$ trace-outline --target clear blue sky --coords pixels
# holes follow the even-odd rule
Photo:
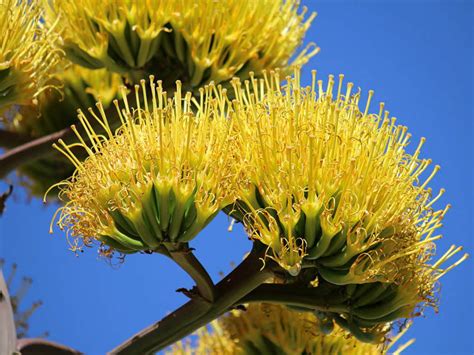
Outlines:
[[[384,101],[393,115],[410,128],[416,143],[422,135],[428,138],[422,154],[443,167],[432,184],[433,189],[447,188],[441,203],[452,203],[453,207],[448,214],[442,231],[445,236],[438,244],[438,251],[443,252],[452,244],[464,245],[468,252],[473,253],[473,62],[473,4],[468,1],[307,1],[302,2],[318,15],[306,39],[316,41],[323,50],[306,67],[306,80],[310,69],[316,68],[322,76],[343,73],[365,92],[375,89],[375,101]],[[43,205],[38,199],[28,203],[24,193],[17,190],[15,198],[8,201],[8,209],[0,221],[0,257],[19,264],[19,273],[33,277],[34,282],[26,302],[41,298],[45,304],[31,319],[31,335],[39,334],[46,330],[50,332],[50,338],[81,350],[88,354],[102,354],[144,327],[156,321],[187,300],[173,291],[179,287],[191,287],[192,281],[172,263],[157,255],[137,255],[129,257],[121,267],[111,267],[97,257],[96,249],[90,249],[78,258],[68,251],[64,236],[58,231],[52,236],[48,234],[49,221],[56,207]],[[425,318],[417,319],[408,336],[418,339],[406,354],[472,354],[474,350],[472,334],[473,304],[473,263],[470,259],[442,280],[440,314],[428,311]],[[242,231],[226,232],[227,218],[221,215],[195,241],[192,245],[214,279],[218,280],[220,271],[228,272],[232,261],[238,262],[249,248],[249,243]]]

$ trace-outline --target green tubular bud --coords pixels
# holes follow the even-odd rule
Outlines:
[[[147,249],[147,247],[142,241],[132,238],[129,236],[121,232],[117,229],[113,230],[113,229],[106,235],[110,238],[111,238],[122,245],[123,246],[128,249],[132,249],[137,251],[139,250],[143,250]]]
[[[134,224],[131,220],[117,209],[110,209],[109,208],[108,213],[112,218],[114,222],[117,229],[123,233],[131,236],[134,238],[139,238],[139,234],[137,230],[135,229]]]
[[[200,65],[194,65],[191,61],[187,61],[189,62],[188,66],[192,67],[194,69],[193,72],[191,80],[191,85],[193,86],[197,86],[202,81],[205,70],[205,68]]]
[[[345,290],[347,295],[350,297],[354,296],[354,295],[357,290],[358,285],[356,284],[348,284]]]
[[[109,46],[109,50],[111,49],[116,52],[116,56],[124,60],[127,66],[132,68],[135,67],[135,62],[131,47],[129,41],[125,38],[126,28],[129,35],[130,33],[130,29],[127,22],[123,22],[121,26],[118,26],[113,29],[113,31],[108,34],[110,39]]]
[[[346,245],[342,252],[328,257],[321,258],[318,262],[325,267],[329,268],[333,268],[342,267],[350,262],[356,256],[363,251],[358,250],[349,245]]]
[[[335,317],[335,320],[338,325],[349,332],[360,341],[366,343],[379,344],[382,340],[384,336],[377,332],[371,333],[373,332],[365,332],[352,321],[349,321],[341,317]]]
[[[176,196],[176,205],[173,212],[171,223],[169,230],[169,239],[172,241],[176,241],[182,228],[182,225],[186,210],[186,206],[193,202],[195,197],[193,193],[186,196],[186,194]]]
[[[65,50],[66,55],[72,62],[85,68],[93,70],[103,68],[104,64],[100,60],[96,59],[91,56],[86,52],[80,49],[80,47],[74,43],[67,41],[63,47],[64,52]]]
[[[334,237],[340,232],[341,232],[342,226],[333,224],[328,220],[329,216],[321,214],[320,221],[322,232],[321,238],[311,250],[310,249],[306,258],[310,260],[318,259],[326,253]]]
[[[182,63],[186,63],[186,57],[187,47],[184,41],[183,36],[178,32],[173,30],[172,34],[174,39],[174,46],[177,56],[178,60]]]
[[[403,306],[392,312],[383,317],[372,320],[368,320],[353,316],[353,322],[362,327],[368,328],[376,326],[381,324],[388,323],[392,322],[396,320],[409,317],[413,310],[413,306]]]
[[[314,260],[317,259],[325,253],[331,242],[333,236],[328,235],[324,233],[321,236],[321,237],[314,247],[308,251],[308,256],[307,254],[306,259],[310,260]]]
[[[215,217],[218,213],[218,211],[209,215],[210,214],[203,214],[199,209],[195,221],[195,223],[188,229],[184,231],[182,236],[178,240],[182,242],[187,242],[194,238],[197,234],[201,230],[207,226]]]
[[[406,306],[410,305],[411,302],[398,294],[396,294],[385,301],[381,301],[376,304],[358,308],[353,309],[351,313],[360,318],[368,320],[375,320],[386,316],[398,309]]]
[[[162,232],[160,226],[158,204],[157,206],[155,195],[155,188],[153,183],[151,188],[146,189],[142,197],[142,205],[144,217],[149,229],[150,229],[155,237],[156,238],[161,241],[163,238]]]
[[[174,196],[171,190],[171,185],[166,182],[162,183],[156,182],[154,186],[155,186],[155,195],[157,199],[160,213],[160,226],[162,231],[166,232],[168,228],[170,220],[170,212],[173,207],[174,203]]]
[[[181,227],[183,227],[181,232],[183,233],[189,229],[196,221],[197,215],[197,210],[193,200],[189,199],[191,200],[188,200],[188,204],[185,208],[184,222]]]
[[[127,254],[131,254],[136,252],[138,250],[131,248],[126,247],[128,246],[123,245],[112,238],[108,236],[103,235],[99,237],[99,241],[100,241],[105,245],[107,245],[122,253]]]
[[[307,243],[307,248],[312,249],[316,241],[316,237],[320,234],[321,229],[320,225],[319,220],[320,213],[322,209],[322,205],[315,202],[306,202],[300,207],[306,217],[305,221],[305,225],[304,236]]]
[[[372,303],[373,304],[387,302],[391,300],[395,297],[397,297],[400,292],[400,288],[394,285],[391,285],[383,291]]]
[[[162,44],[163,48],[162,49],[166,55],[175,60],[177,56],[176,51],[174,45],[174,38],[172,34],[167,34],[169,35],[164,35],[163,38]],[[172,31],[170,28],[170,32]]]
[[[353,284],[355,285],[356,285],[356,289],[352,296],[350,297],[355,300],[356,300],[362,297],[364,297],[365,294],[371,290],[374,285],[374,283],[366,283],[364,284]],[[350,287],[352,284],[350,284],[346,286],[346,288]]]
[[[386,290],[392,285],[389,284],[379,283],[375,283],[370,289],[352,303],[355,308],[360,307],[371,304],[371,303],[375,303],[378,298],[383,295]]]
[[[140,41],[140,46],[137,57],[136,61],[139,68],[143,67],[147,62],[149,62],[158,50],[163,39],[163,32],[158,37],[154,38],[142,38]]]
[[[146,215],[144,215],[144,211],[142,206],[141,206],[129,214],[128,213],[128,217],[133,224],[135,229],[138,233],[141,239],[148,247],[148,249],[154,249],[160,245],[160,240],[156,237],[159,237],[153,233],[153,229],[150,225],[146,220]]]
[[[318,270],[319,275],[327,281],[333,284],[338,285],[344,285],[354,283],[354,277],[353,273],[349,270],[345,270],[329,269],[320,267]]]
[[[346,243],[347,234],[347,230],[345,229],[341,231],[332,239],[332,240],[329,247],[328,248],[324,254],[323,258],[322,258],[318,261],[320,261],[326,258],[334,255],[334,254],[342,249]]]

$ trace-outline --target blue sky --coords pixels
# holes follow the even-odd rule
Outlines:
[[[413,133],[413,145],[423,136],[427,137],[422,156],[431,158],[443,168],[431,184],[434,190],[444,187],[447,191],[439,205],[449,203],[453,205],[445,219],[444,237],[438,244],[438,253],[443,253],[451,244],[464,245],[469,254],[473,252],[473,108],[473,5],[468,1],[302,1],[318,15],[306,38],[317,43],[323,49],[305,68],[305,80],[309,83],[309,71],[316,68],[321,76],[343,73],[366,93],[370,89],[375,90],[374,102],[384,101],[388,110]],[[90,249],[78,257],[68,251],[64,236],[58,231],[49,236],[47,228],[56,206],[45,206],[38,200],[28,201],[24,192],[17,189],[14,198],[8,201],[8,209],[0,221],[0,257],[19,264],[19,274],[33,277],[34,281],[25,303],[41,298],[45,304],[31,319],[31,335],[37,335],[46,330],[50,332],[50,338],[81,350],[88,354],[102,354],[144,327],[156,321],[187,300],[173,291],[179,287],[191,287],[192,282],[181,270],[163,257],[155,255],[136,255],[128,257],[123,265],[113,267],[97,257],[96,249]],[[473,303],[473,261],[469,260],[442,279],[440,314],[428,311],[425,318],[418,318],[406,338],[415,337],[417,342],[407,350],[406,354],[472,354],[474,350],[472,335]],[[238,262],[251,245],[241,229],[226,232],[228,221],[222,214],[193,242],[196,252],[216,282],[221,272],[231,271],[231,262]]]

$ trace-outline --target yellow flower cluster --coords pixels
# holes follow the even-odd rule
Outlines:
[[[404,333],[403,331],[395,338],[382,344],[377,345],[362,343],[337,326],[329,332],[324,329],[324,324],[313,313],[292,311],[283,306],[266,304],[250,304],[245,311],[233,311],[211,323],[210,329],[202,328],[197,332],[198,340],[196,346],[192,347],[190,343],[180,342],[174,345],[168,353],[174,355],[211,354],[227,355],[234,354],[302,354],[326,355],[335,354],[369,355],[382,354],[398,354],[411,344],[413,340],[399,346],[395,351],[391,350],[394,344]]]
[[[94,0],[84,0],[80,2],[65,0],[52,0],[49,6],[50,19],[59,19],[58,27],[64,42],[64,48],[70,59],[78,64],[92,68],[106,67],[110,70],[125,74],[135,70],[143,70],[150,74],[157,74],[167,89],[178,79],[182,81],[184,88],[191,89],[213,81],[217,83],[230,79],[234,76],[247,77],[249,71],[260,73],[263,69],[286,68],[301,42],[315,15],[311,15],[305,20],[306,9],[298,10],[299,2],[295,0],[264,0],[248,1],[182,0],[172,1],[150,0],[143,1],[113,0],[100,1]],[[302,65],[319,50],[314,44],[310,44],[292,60],[294,64]]]
[[[13,104],[23,105],[31,103],[45,87],[52,70],[60,60],[60,51],[53,47],[57,37],[52,32],[52,28],[45,28],[41,21],[42,11],[38,0],[0,0],[0,32],[2,36],[0,43],[0,109]]]
[[[233,201],[228,183],[233,177],[228,156],[231,144],[229,132],[232,128],[232,121],[228,120],[225,109],[225,93],[212,84],[201,89],[200,102],[192,98],[191,93],[182,94],[179,81],[173,98],[168,98],[160,80],[157,85],[151,77],[149,87],[142,79],[141,86],[135,85],[136,107],[130,107],[125,88],[122,86],[123,108],[114,100],[122,126],[113,133],[101,103],[97,105],[98,113],[90,110],[91,117],[90,122],[81,111],[78,117],[83,126],[84,136],[73,126],[80,142],[71,144],[60,141],[56,148],[66,155],[76,167],[76,172],[71,179],[59,184],[63,186],[59,197],[67,203],[61,208],[58,223],[61,228],[68,228],[73,237],[81,237],[86,245],[96,239],[118,251],[128,253],[143,250],[155,250],[165,243],[187,242],[206,226],[221,209]],[[89,156],[83,163],[77,156],[77,148],[83,148]],[[92,121],[99,124],[102,131],[92,129]]]
[[[339,300],[335,310],[327,310],[330,317],[365,341],[377,342],[384,336],[386,323],[402,318],[410,318],[419,314],[417,307],[436,306],[435,291],[437,280],[466,257],[443,270],[440,266],[462,249],[453,247],[432,265],[435,233],[447,208],[436,211],[432,207],[443,191],[433,198],[427,185],[438,168],[423,180],[422,175],[431,161],[419,158],[422,141],[411,155],[405,150],[410,137],[405,127],[396,125],[381,106],[378,114],[369,114],[371,92],[365,108],[359,109],[360,92],[352,93],[352,83],[342,92],[342,75],[335,95],[332,76],[325,87],[313,71],[312,86],[302,88],[297,70],[294,77],[286,77],[287,85],[281,86],[279,72],[263,73],[263,78],[232,82],[234,99],[229,101],[225,88],[212,84],[201,89],[197,99],[189,92],[183,95],[180,81],[172,99],[152,77],[149,84],[135,85],[135,108],[131,107],[124,88],[122,107],[114,100],[122,125],[114,134],[101,104],[97,105],[98,113],[90,110],[90,119],[80,112],[83,135],[74,127],[80,142],[71,144],[60,141],[56,148],[69,158],[77,168],[72,178],[61,183],[60,198],[66,202],[59,210],[58,224],[74,237],[73,250],[81,238],[86,245],[98,239],[106,256],[115,251],[126,253],[151,250],[159,252],[168,243],[186,243],[196,236],[220,210],[243,222],[251,238],[267,246],[266,260],[271,259],[286,271],[280,282],[295,283],[310,291],[331,290],[330,300]],[[79,147],[86,151],[88,157],[83,163],[77,156]]]
[[[243,85],[238,79],[233,82],[236,99],[231,117],[238,128],[239,155],[236,159],[241,166],[238,190],[239,201],[230,214],[243,221],[251,236],[269,247],[269,256],[296,277],[305,263],[315,265],[320,275],[332,284],[342,284],[395,281],[407,269],[411,269],[439,237],[435,233],[449,207],[434,211],[433,206],[445,190],[433,197],[427,185],[440,167],[435,167],[427,177],[422,176],[432,161],[419,158],[424,138],[411,155],[405,150],[410,138],[406,127],[397,125],[395,118],[390,118],[382,103],[377,114],[368,113],[373,92],[369,92],[367,103],[359,109],[360,92],[352,93],[352,82],[343,89],[341,74],[336,91],[332,75],[325,87],[314,71],[311,87],[301,87],[298,70],[293,78],[287,77],[287,86],[281,87],[278,73],[259,80],[253,78]]]

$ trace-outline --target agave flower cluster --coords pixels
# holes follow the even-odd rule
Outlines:
[[[338,88],[334,91],[334,81],[331,75],[325,89],[313,70],[312,87],[301,88],[298,72],[293,78],[288,78],[288,86],[280,88],[278,75],[259,80],[253,79],[244,86],[234,80],[234,87],[238,103],[232,117],[239,125],[239,161],[242,167],[239,190],[239,200],[231,214],[246,225],[252,238],[257,239],[269,247],[270,257],[296,277],[305,263],[317,265],[318,273],[329,282],[339,285],[393,280],[403,274],[403,269],[412,267],[423,254],[432,247],[432,242],[439,238],[435,233],[449,207],[435,211],[432,207],[442,194],[442,189],[433,199],[431,189],[426,187],[440,167],[435,167],[426,179],[421,178],[432,161],[419,157],[424,138],[411,156],[405,150],[410,138],[406,127],[397,125],[395,119],[389,117],[381,103],[378,114],[368,114],[372,92],[363,108],[359,108],[360,93],[351,94],[352,82],[343,88],[341,75]]]
[[[308,312],[302,313],[290,310],[283,306],[267,304],[251,304],[243,311],[235,310],[213,322],[209,328],[205,327],[197,331],[198,339],[197,344],[194,348],[190,343],[182,342],[175,344],[169,353],[174,355],[207,354],[316,354],[323,355],[328,354],[351,354],[355,355],[386,354],[398,354],[409,346],[414,340],[401,345],[394,351],[392,349],[397,340],[403,335],[408,328],[386,343],[374,345],[360,342],[338,326],[328,331],[323,321],[314,314]]]
[[[282,85],[279,72],[263,73],[263,79],[233,80],[233,100],[228,100],[226,89],[212,84],[201,89],[198,97],[183,93],[179,81],[173,97],[168,97],[159,81],[135,86],[135,108],[130,105],[124,89],[122,105],[114,101],[122,125],[116,132],[112,131],[102,105],[97,104],[97,111],[90,110],[90,117],[79,114],[83,133],[73,126],[80,142],[71,144],[60,141],[56,147],[77,167],[73,177],[59,184],[65,205],[59,209],[58,225],[72,236],[72,250],[80,249],[80,240],[88,246],[97,239],[102,253],[109,257],[113,252],[162,251],[171,245],[189,242],[222,210],[243,223],[251,239],[267,246],[266,260],[278,264],[277,282],[297,286],[326,297],[325,308],[316,303],[302,306],[322,310],[329,324],[337,323],[365,342],[382,342],[388,329],[386,324],[400,318],[409,318],[419,315],[425,306],[436,306],[436,284],[438,279],[463,259],[444,269],[441,265],[462,249],[453,247],[436,262],[432,262],[436,232],[447,209],[434,210],[433,205],[443,192],[433,196],[427,185],[439,168],[421,178],[431,162],[420,158],[421,142],[411,155],[405,150],[410,137],[405,127],[396,125],[395,119],[389,117],[382,104],[376,114],[369,113],[372,92],[363,108],[359,108],[360,92],[352,93],[353,84],[342,87],[342,75],[337,89],[331,76],[325,88],[314,72],[312,86],[302,87],[297,69],[294,76],[286,78],[286,85]],[[80,147],[90,156],[83,162],[77,158],[77,151]],[[97,133],[92,127],[92,122],[98,122],[103,130]],[[302,308],[300,303],[289,300],[282,303]]]
[[[21,0],[0,0],[0,30],[2,37],[0,44],[0,109],[15,104],[24,105],[32,102],[46,86],[52,70],[59,63],[62,53],[54,47],[57,39],[53,32],[54,22],[50,28],[45,28],[41,21],[43,11],[38,0],[27,1]]]
[[[288,66],[289,62],[315,15],[305,18],[305,9],[298,11],[299,2],[294,0],[286,1],[279,0],[245,1],[234,0],[222,2],[211,0],[200,1],[190,0],[169,1],[149,0],[143,2],[108,0],[104,1],[90,0],[78,2],[63,0],[51,1],[48,11],[51,21],[58,20],[58,29],[63,39],[63,48],[73,62],[89,68],[106,68],[110,70],[129,75],[136,70],[158,75],[165,85],[179,79],[183,82],[184,87],[189,89],[196,88],[212,81],[216,83],[230,79],[234,76],[247,77],[249,72]],[[311,44],[293,59],[293,63],[302,65],[319,50],[315,45]]]
[[[61,141],[56,148],[65,154],[77,168],[72,180],[66,181],[60,197],[67,201],[61,212],[58,223],[62,227],[69,227],[73,237],[81,236],[87,246],[94,238],[118,251],[128,253],[143,250],[155,250],[165,243],[183,243],[192,239],[224,207],[233,201],[229,183],[233,175],[229,158],[232,143],[229,139],[233,121],[227,119],[224,90],[211,85],[201,89],[200,101],[192,100],[191,93],[182,94],[179,81],[173,98],[168,98],[160,81],[156,84],[152,77],[148,88],[144,80],[140,86],[135,86],[136,108],[130,107],[124,86],[122,90],[124,98],[122,108],[116,100],[117,113],[124,124],[113,134],[101,103],[97,104],[98,114],[91,110],[91,115],[103,128],[104,134],[96,133],[82,111],[78,116],[88,137],[83,138],[78,130],[73,128],[81,142],[69,145]],[[72,150],[78,147],[83,148],[90,156],[82,163]],[[86,143],[86,139],[92,143],[91,147]]]

